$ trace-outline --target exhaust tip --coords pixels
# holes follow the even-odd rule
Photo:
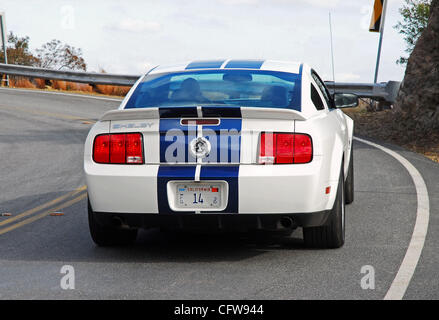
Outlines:
[[[284,228],[291,229],[289,228],[294,228],[294,223],[292,219],[293,218],[287,217],[282,217],[280,220],[280,225]]]
[[[121,217],[117,216],[113,216],[111,220],[113,227],[122,228],[129,228],[129,227],[124,221]]]

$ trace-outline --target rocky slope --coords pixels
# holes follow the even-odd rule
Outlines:
[[[415,134],[427,134],[439,131],[439,0],[432,0],[430,18],[427,27],[419,38],[413,51],[408,61],[406,72],[395,106],[396,113],[395,115],[396,125],[401,129],[415,132]]]

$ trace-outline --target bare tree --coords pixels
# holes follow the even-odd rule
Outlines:
[[[38,61],[38,66],[43,68],[56,69],[60,70],[64,68],[72,70],[82,70],[86,71],[87,66],[83,57],[82,56],[82,49],[73,47],[67,44],[63,44],[60,40],[53,39],[53,40],[45,44],[40,48],[36,50]]]

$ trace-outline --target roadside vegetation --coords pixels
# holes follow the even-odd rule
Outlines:
[[[403,124],[395,120],[394,110],[384,110],[372,112],[368,111],[371,102],[367,100],[360,102],[360,107],[342,110],[355,121],[354,134],[360,136],[367,137],[401,146],[412,151],[422,154],[434,161],[439,162],[439,132],[432,132],[428,134],[413,135],[406,131]]]
[[[399,33],[403,35],[406,43],[407,47],[405,51],[410,55],[413,51],[416,43],[418,39],[427,26],[430,13],[431,0],[405,0],[405,5],[399,9],[399,13],[400,13],[402,17],[402,21],[399,21],[394,27]],[[406,65],[408,61],[408,57],[400,57],[400,59],[396,61],[397,64]]]
[[[20,37],[11,32],[8,34],[8,44],[7,49],[8,59],[8,63],[13,64],[38,67],[59,70],[72,70],[87,71],[87,65],[82,55],[82,50],[63,43],[59,40],[54,39],[48,42],[41,47],[35,50],[35,54],[29,50],[29,37]],[[15,76],[9,76],[9,87],[33,89],[56,90],[90,94],[98,94],[116,96],[125,96],[131,87],[124,86],[102,85],[94,85],[64,81],[54,80],[48,80]],[[5,83],[6,75],[1,75],[2,85]],[[0,51],[0,61],[4,61],[4,54]],[[105,70],[101,69],[100,72],[105,73]]]
[[[400,58],[396,63],[407,66],[405,75],[395,104],[387,109],[380,104],[365,100],[359,108],[345,111],[355,120],[355,134],[395,144],[423,154],[433,160],[439,162],[439,42],[438,38],[439,30],[439,0],[406,0],[400,11],[402,20],[394,27],[403,35],[407,45],[406,52],[410,56]]]

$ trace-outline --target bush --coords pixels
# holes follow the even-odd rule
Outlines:
[[[45,79],[35,78],[33,82],[34,82],[35,86],[39,89],[45,89],[46,85],[46,83]]]
[[[36,87],[28,78],[20,77],[10,77],[9,82],[9,83],[11,87],[22,88],[36,88]]]
[[[52,82],[52,88],[58,90],[67,90],[67,85],[66,81],[54,80]]]

